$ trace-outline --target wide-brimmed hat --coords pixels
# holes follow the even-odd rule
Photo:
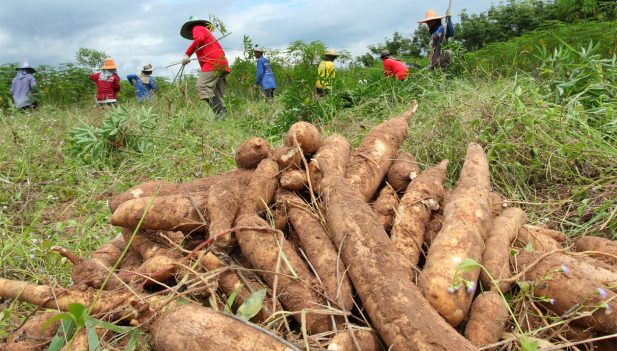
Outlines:
[[[432,9],[430,9],[425,12],[425,18],[417,23],[425,23],[434,20],[439,20],[445,17],[446,16],[438,16],[436,11]]]
[[[143,72],[153,72],[153,66],[151,64],[147,64],[143,66],[142,71]]]
[[[184,38],[191,40],[193,40],[192,29],[195,25],[202,25],[208,28],[208,30],[212,30],[213,29],[213,25],[210,21],[206,20],[200,19],[196,16],[191,16],[188,21],[183,24],[180,31],[180,35]]]
[[[385,49],[380,52],[380,58],[383,58],[388,57],[392,54],[388,51],[390,50]]]
[[[253,49],[254,52],[259,52],[263,53],[264,51],[259,45],[255,45],[255,47]]]
[[[101,68],[102,69],[108,70],[111,69],[117,69],[117,67],[114,60],[111,58],[106,58]]]
[[[27,62],[23,62],[21,65],[16,68],[16,70],[23,69],[31,71],[32,73],[36,72],[36,69],[30,66],[31,65]]]
[[[330,56],[337,57],[340,55],[338,54],[337,53],[335,49],[330,49],[328,50],[324,53],[324,56]]]

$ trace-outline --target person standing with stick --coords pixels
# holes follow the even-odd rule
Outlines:
[[[210,21],[202,20],[192,15],[189,20],[181,28],[180,33],[182,37],[193,41],[186,51],[181,63],[186,66],[190,61],[190,56],[195,53],[201,68],[197,82],[197,92],[200,99],[207,101],[217,118],[223,118],[226,113],[224,105],[224,97],[226,86],[226,77],[230,72],[230,68],[224,52],[221,46],[211,32],[215,27]]]
[[[436,67],[447,68],[451,60],[451,51],[442,51],[442,46],[447,40],[447,38],[454,36],[454,28],[451,19],[451,10],[449,8],[445,16],[438,16],[436,10],[427,10],[425,13],[425,18],[417,23],[426,23],[428,27],[431,36],[429,44],[429,58],[430,62],[428,68],[430,71]],[[442,24],[442,19],[446,17],[446,25]]]

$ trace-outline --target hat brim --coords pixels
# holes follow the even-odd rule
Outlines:
[[[31,67],[18,67],[17,66],[16,71],[22,69],[24,69],[30,71],[31,73],[35,73],[36,71],[36,69]]]
[[[442,19],[446,16],[436,16],[432,17],[426,18],[420,21],[417,22],[419,23],[425,23],[430,21],[440,19]]]
[[[193,40],[192,30],[193,26],[200,24],[205,26],[208,27],[212,27],[212,23],[210,21],[204,20],[195,20],[191,21],[188,21],[181,26],[180,35],[184,38],[189,40]]]
[[[100,68],[106,70],[113,69],[117,69],[117,66],[114,65],[110,66],[105,65]]]
[[[325,53],[324,56],[338,57],[340,56],[339,54],[331,53]]]
[[[153,68],[151,69],[145,69],[147,70],[142,69],[142,72],[153,72],[154,69]]]

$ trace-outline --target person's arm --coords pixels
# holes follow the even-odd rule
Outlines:
[[[97,82],[99,75],[99,73],[94,73],[89,76],[89,79],[94,82]]]
[[[261,85],[265,71],[264,62],[264,60],[260,59],[257,61],[257,65],[256,80],[255,85]]]
[[[454,37],[455,35],[454,27],[452,22],[451,17],[446,17],[447,35],[447,37]]]
[[[201,47],[206,44],[206,37],[207,37],[206,33],[207,29],[204,28],[199,26],[194,26],[192,31],[193,35],[193,41],[186,51],[185,54],[190,57],[196,51]]]
[[[154,77],[150,77],[150,83],[151,89],[152,91],[156,91],[158,87],[157,86],[155,82],[155,81]]]
[[[120,80],[118,76],[116,75],[114,75],[113,86],[113,90],[115,93],[119,92],[121,88],[120,84]]]
[[[37,82],[36,81],[35,77],[32,74],[29,79],[30,91],[33,92]]]
[[[135,86],[137,79],[137,75],[135,74],[129,74],[131,75],[127,75],[127,79],[131,85]]]

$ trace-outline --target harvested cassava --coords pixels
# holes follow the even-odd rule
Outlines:
[[[321,180],[319,192],[324,201],[326,221],[337,247],[341,247],[341,256],[348,268],[349,275],[374,326],[388,347],[395,351],[410,350],[433,350],[437,351],[454,350],[474,350],[471,344],[459,334],[435,312],[409,278],[410,266],[402,263],[382,226],[377,222],[369,206],[343,177],[329,176]]]
[[[546,256],[541,253],[533,253],[522,251],[512,259],[515,266],[519,272],[524,272],[524,279],[533,283],[532,292],[534,296],[548,302],[543,303],[546,307],[559,315],[586,312],[592,312],[591,316],[575,319],[573,323],[604,333],[617,333],[617,314],[613,312],[617,309],[617,295],[611,291],[600,281],[594,279],[588,274],[580,270],[580,266],[570,260],[568,256],[562,253],[557,253]],[[540,260],[537,264],[532,265],[536,260]]]
[[[409,109],[399,117],[392,118],[385,122],[373,128],[363,141],[359,149],[351,155],[345,177],[350,183],[353,189],[361,195],[365,202],[370,201],[373,197],[378,189],[389,169],[400,147],[407,136],[408,128],[408,124],[417,109],[417,104],[415,100],[410,109]]]
[[[522,247],[528,246],[526,248],[537,251],[548,252],[563,249],[560,243],[550,236],[546,235],[542,228],[525,225],[520,229],[518,233],[517,240],[520,244],[517,246]]]
[[[499,293],[492,291],[488,291],[479,295],[474,301],[469,314],[469,318],[465,330],[465,335],[474,345],[479,347],[491,344],[497,342],[505,329],[507,320],[509,317],[509,313],[506,304]]]
[[[86,260],[79,259],[77,262],[73,262],[72,277],[73,282],[77,285],[81,284],[97,288],[101,288],[105,279],[110,273],[111,269],[120,258],[123,250],[125,246],[125,242],[122,236],[119,236],[103,245],[96,250],[92,252],[90,259]],[[122,284],[116,277],[112,276],[106,287],[107,290],[118,288]]]
[[[200,262],[207,271],[223,270],[218,276],[218,282],[221,289],[228,297],[235,293],[236,297],[233,302],[236,308],[243,304],[251,295],[253,291],[267,287],[254,279],[250,279],[246,277],[242,278],[239,273],[232,270],[226,269],[229,267],[224,262],[212,253],[210,252],[202,256]],[[262,309],[251,319],[257,323],[265,322],[272,314],[271,309],[273,305],[272,295],[268,294],[265,298]],[[281,306],[276,301],[277,310],[281,310]]]
[[[300,168],[302,161],[302,153],[296,148],[289,146],[281,146],[272,150],[269,158],[273,160],[278,164],[280,169],[283,170],[290,168]]]
[[[49,342],[56,332],[60,323],[59,320],[53,323],[45,329],[42,328],[45,322],[56,314],[52,312],[44,312],[33,316],[29,319],[17,330],[9,334],[5,343],[0,345],[0,350],[11,351],[40,351],[47,350]]]
[[[152,335],[152,346],[155,351],[182,350],[206,350],[263,351],[291,351],[297,349],[281,339],[249,323],[243,322],[232,317],[195,304],[191,305],[175,306],[170,311],[157,316],[149,328]]]
[[[584,252],[590,256],[605,262],[615,265],[617,264],[617,242],[605,238],[597,237],[587,236],[577,239],[575,248],[577,252]]]
[[[235,155],[235,161],[238,168],[247,169],[255,169],[261,161],[269,156],[271,148],[268,142],[261,138],[254,137],[246,140],[237,148]]]
[[[207,198],[206,207],[206,214],[209,221],[209,226],[208,231],[210,236],[215,238],[217,246],[222,247],[228,247],[233,245],[234,241],[232,235],[229,231],[232,227],[241,202],[240,195],[241,189],[239,183],[219,183],[210,187]],[[222,232],[227,234],[221,236]]]
[[[207,228],[207,224],[204,220],[207,198],[207,194],[203,193],[194,193],[189,196],[185,195],[180,195],[162,196],[154,198],[147,197],[130,200],[123,203],[118,208],[112,215],[111,220],[112,225],[128,228],[136,228],[141,221],[141,229],[191,232],[196,231],[205,231]]]
[[[333,337],[328,346],[327,350],[338,351],[356,351],[357,349],[354,342],[354,336],[361,351],[378,351],[382,350],[378,337],[374,332],[366,330],[354,330],[353,338],[350,331],[340,332]]]
[[[394,160],[387,174],[386,180],[396,192],[404,192],[410,183],[416,176],[420,174],[420,169],[415,158],[410,153],[404,152],[400,152]]]
[[[490,186],[490,180],[487,157],[481,146],[475,143],[470,143],[467,148],[467,155],[455,190],[450,201],[444,210],[444,221],[442,229],[433,242],[428,253],[425,266],[419,280],[419,286],[433,307],[453,326],[459,325],[464,319],[470,307],[475,290],[479,275],[479,269],[469,272],[459,271],[458,265],[466,259],[472,259],[481,263],[484,246],[484,239],[488,234],[491,224],[491,206],[489,198]]]
[[[434,212],[431,217],[431,219],[426,226],[424,233],[424,244],[428,250],[431,246],[431,245],[441,230],[443,226],[443,215],[439,213]]]
[[[324,294],[335,306],[346,311],[352,310],[354,305],[352,293],[352,286],[346,274],[346,269],[344,264],[338,260],[338,251],[322,224],[317,212],[313,210],[298,195],[288,192],[283,192],[280,196],[280,200],[286,207],[289,220],[298,236],[302,248],[323,285]]]
[[[284,142],[286,146],[294,147],[296,139],[304,154],[314,154],[320,147],[322,143],[322,138],[318,129],[311,123],[301,121],[293,124],[290,128],[285,137]]]
[[[399,253],[413,265],[417,265],[422,251],[422,246],[424,239],[426,226],[429,222],[432,211],[437,209],[444,190],[443,185],[446,175],[448,161],[443,161],[438,165],[428,169],[415,178],[406,191],[396,211],[396,216],[392,230],[391,235],[392,242]]]
[[[243,195],[243,200],[238,211],[237,218],[247,215],[251,215],[265,211],[268,207],[274,196],[278,185],[279,167],[276,162],[268,158],[261,161],[254,174],[248,186],[247,192]]]
[[[377,218],[387,232],[389,233],[393,223],[396,214],[396,210],[399,205],[399,198],[396,192],[390,185],[386,184],[382,189],[379,194],[375,201],[370,205]]]
[[[300,191],[307,186],[307,176],[306,171],[298,169],[292,169],[284,172],[283,173],[280,180],[281,187],[287,190],[294,191]]]
[[[527,220],[526,215],[522,209],[512,207],[504,210],[494,221],[488,238],[485,243],[486,248],[484,252],[482,260],[485,270],[482,270],[480,277],[485,290],[493,290],[497,288],[492,283],[490,277],[497,281],[507,279],[511,277],[510,262],[510,246],[519,231]],[[504,281],[497,284],[500,290],[504,293],[509,291],[511,283]]]
[[[493,191],[491,191],[489,195],[490,195],[490,199],[492,208],[491,217],[495,218],[500,215],[503,210],[504,210],[506,203],[502,196],[497,193]]]
[[[306,310],[306,328],[311,333],[320,333],[330,330],[330,319],[328,315],[312,312],[307,310],[320,310],[326,306],[326,302],[314,289],[320,286],[306,265],[300,258],[289,243],[282,235],[282,233],[264,229],[269,227],[268,223],[257,215],[241,217],[236,226],[243,228],[262,228],[260,229],[243,229],[235,232],[243,254],[273,290],[273,292],[285,308],[289,311],[296,312],[293,316],[298,322],[302,323],[301,311]],[[283,260],[282,255],[287,259]],[[275,290],[275,281],[277,282]]]
[[[325,140],[320,148],[311,160],[309,164],[309,169],[310,177],[313,187],[317,187],[319,182],[324,175],[333,174],[344,176],[350,156],[350,144],[345,138],[337,134],[336,134],[329,137]]]

